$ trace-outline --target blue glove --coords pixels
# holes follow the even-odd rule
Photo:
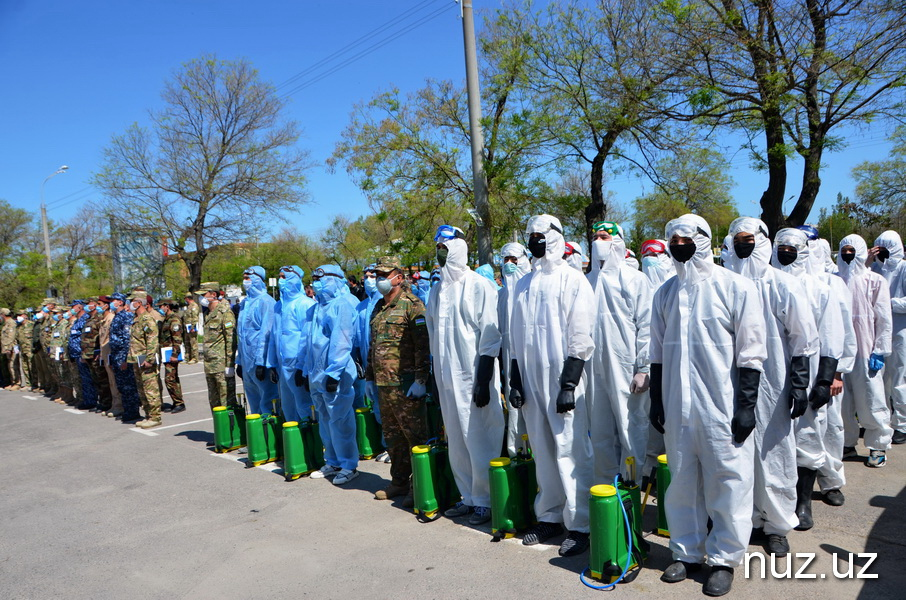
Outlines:
[[[879,371],[884,368],[885,360],[884,356],[877,354],[872,353],[870,356],[868,364],[869,370],[874,371]]]

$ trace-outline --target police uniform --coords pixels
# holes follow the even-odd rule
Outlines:
[[[159,305],[169,305],[172,311],[165,317],[161,324],[160,335],[160,348],[172,347],[172,358],[176,359],[179,355],[183,341],[183,321],[176,310],[177,303],[169,301],[161,301]],[[164,363],[164,381],[173,406],[171,410],[178,412],[184,411],[184,404],[178,370],[179,362],[175,359]]]
[[[228,301],[222,298],[214,308],[209,311],[204,324],[204,364],[209,401],[211,408],[223,406],[235,400],[228,395],[226,371],[231,365],[234,356],[235,338],[235,327],[236,321]],[[202,284],[196,293],[201,294],[208,292],[219,292],[219,284],[215,282],[208,282]]]
[[[102,313],[92,310],[83,329],[81,345],[82,351],[82,358],[89,369],[90,375],[98,396],[97,411],[105,412],[112,408],[112,396],[106,372],[100,359],[101,355],[101,331],[103,319]],[[98,303],[98,298],[90,298],[89,302]]]
[[[131,339],[131,329],[135,314],[124,308],[114,315],[110,328],[110,360],[116,384],[121,396],[123,413],[122,418],[123,422],[138,421],[140,417],[139,409],[140,405],[136,377],[134,371],[134,365],[128,361],[130,351]],[[111,295],[111,299],[127,302],[125,295],[118,293]]]
[[[406,397],[409,388],[417,379],[424,384],[429,377],[429,344],[424,305],[414,294],[404,289],[391,302],[382,297],[375,306],[370,319],[371,339],[365,379],[374,381],[377,386],[384,434],[391,459],[391,487],[398,490],[409,489],[412,470],[410,450],[413,446],[426,443],[428,435],[425,400]],[[395,260],[385,257],[375,267],[376,271],[388,273],[401,268]]]

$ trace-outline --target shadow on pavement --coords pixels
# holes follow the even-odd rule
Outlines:
[[[866,579],[858,598],[864,600],[879,598],[903,598],[906,587],[906,571],[903,567],[903,559],[906,554],[906,485],[897,496],[874,496],[870,501],[870,506],[883,507],[884,511],[876,521],[869,534],[863,554],[876,554],[877,558],[865,570],[864,575],[878,575],[873,579]],[[853,557],[854,571],[856,575],[871,557]],[[822,545],[822,549],[827,550],[826,545]]]
[[[213,432],[196,430],[191,430],[189,431],[182,431],[174,435],[174,437],[184,437],[189,440],[195,442],[201,442],[206,443],[215,441]]]

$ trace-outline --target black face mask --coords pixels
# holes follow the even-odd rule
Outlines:
[[[754,241],[750,242],[734,242],[734,251],[737,257],[743,259],[747,258],[751,255],[754,250],[755,246],[755,242]]]
[[[878,252],[877,257],[881,262],[885,262],[890,256],[890,252],[888,248],[884,247],[880,247]]]
[[[448,254],[449,250],[445,247],[436,249],[436,255],[437,261],[440,267],[444,267],[447,261]]]
[[[684,263],[690,260],[696,253],[696,244],[675,244],[671,243],[669,246],[671,256],[679,262]]]
[[[784,266],[787,266],[793,263],[797,259],[798,255],[798,251],[794,250],[783,250],[777,249],[777,258],[779,263]]]
[[[538,237],[531,237],[528,242],[528,248],[533,256],[538,259],[543,258],[546,252],[546,238],[540,236]]]
[[[841,253],[840,255],[842,259],[846,264],[850,264],[853,261],[855,257],[855,253],[854,252],[852,253]]]

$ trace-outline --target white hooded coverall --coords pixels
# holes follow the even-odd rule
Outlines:
[[[891,255],[883,262],[876,259],[872,266],[873,270],[885,278],[889,285],[893,320],[892,339],[892,354],[887,357],[884,371],[885,391],[891,406],[891,427],[897,431],[906,432],[906,263],[902,241],[898,233],[894,231],[885,231],[875,241],[875,246],[886,247]]]
[[[516,270],[511,274],[506,274],[503,267],[501,271],[504,284],[498,295],[498,319],[502,339],[501,344],[502,370],[504,376],[502,386],[507,403],[506,445],[508,455],[512,457],[516,456],[518,449],[523,447],[522,435],[527,433],[524,417],[519,410],[509,403],[509,385],[510,365],[512,358],[510,339],[510,327],[515,299],[515,290],[517,282],[530,272],[532,268],[525,247],[518,243],[505,243],[500,252],[501,259],[510,256],[517,257]]]

